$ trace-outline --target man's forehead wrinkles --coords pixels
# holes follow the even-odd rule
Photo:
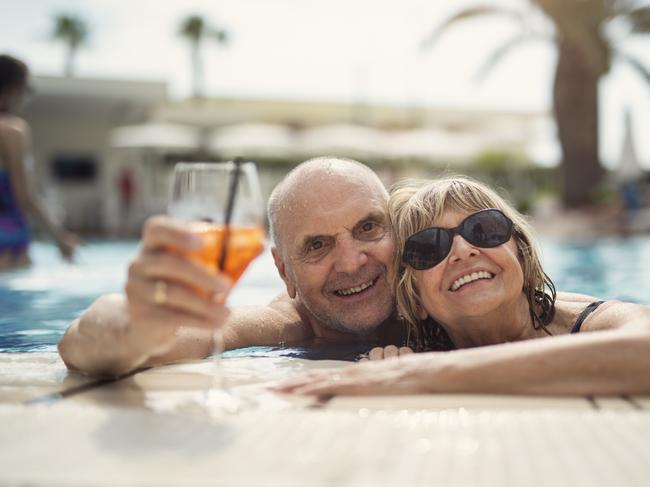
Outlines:
[[[285,195],[282,211],[277,217],[278,227],[289,245],[294,249],[301,249],[309,239],[319,238],[340,238],[341,233],[355,233],[363,222],[369,219],[384,224],[387,220],[387,198],[382,187],[378,187],[359,177],[343,178],[339,174],[334,177],[323,176],[322,171],[318,178],[310,177],[295,181]],[[368,178],[364,172],[363,177]]]
[[[337,224],[337,231],[330,232],[324,231],[320,227],[318,231],[305,233],[298,237],[299,242],[304,244],[317,239],[325,239],[329,238],[336,239],[341,233],[346,232],[352,233],[357,227],[365,222],[372,221],[381,221],[386,219],[386,215],[380,212],[369,212],[368,214],[349,224]]]

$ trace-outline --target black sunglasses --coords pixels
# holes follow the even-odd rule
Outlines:
[[[498,209],[485,209],[472,214],[467,217],[455,228],[431,227],[418,232],[410,236],[405,244],[401,260],[416,270],[422,270],[432,268],[444,260],[451,250],[454,234],[460,234],[469,244],[482,248],[492,248],[506,243],[511,237],[513,229],[513,222]]]

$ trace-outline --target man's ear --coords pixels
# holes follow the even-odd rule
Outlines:
[[[279,252],[275,246],[271,250],[276,268],[280,276],[284,282],[288,294],[290,298],[294,299],[296,296],[296,290],[291,280],[286,273],[286,269],[285,264]]]

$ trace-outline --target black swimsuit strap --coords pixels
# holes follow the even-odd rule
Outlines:
[[[576,320],[572,328],[570,333],[578,333],[583,323],[588,316],[605,301],[596,301],[598,302],[593,302],[586,307],[579,316]]]

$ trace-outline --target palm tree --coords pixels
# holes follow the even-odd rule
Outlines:
[[[75,58],[79,48],[87,42],[88,34],[87,26],[84,20],[77,16],[68,14],[57,14],[54,19],[54,26],[52,36],[55,40],[61,41],[65,44],[67,49],[65,59],[64,72],[66,76],[72,76],[74,71],[74,66]]]
[[[193,96],[198,97],[202,95],[203,82],[202,61],[200,53],[202,41],[206,38],[210,37],[216,40],[218,44],[226,44],[228,40],[228,32],[224,29],[210,27],[202,17],[197,15],[191,15],[184,19],[181,23],[179,34],[184,37],[190,42],[193,85]]]
[[[431,46],[449,26],[465,20],[486,15],[504,15],[518,23],[521,29],[503,45],[494,51],[479,71],[479,78],[485,75],[491,68],[514,48],[532,39],[547,38],[557,46],[558,57],[553,86],[553,108],[562,155],[561,168],[561,195],[564,206],[570,208],[585,206],[593,202],[595,190],[601,182],[604,174],[598,154],[598,81],[609,72],[614,62],[623,61],[639,72],[650,83],[650,71],[639,62],[620,48],[620,41],[632,35],[650,34],[650,7],[633,0],[528,0],[528,8],[514,9],[485,4],[462,10],[452,16],[435,29],[423,43],[423,47]],[[540,14],[550,20],[555,29],[553,33],[539,32],[536,27],[535,18],[539,19]]]

